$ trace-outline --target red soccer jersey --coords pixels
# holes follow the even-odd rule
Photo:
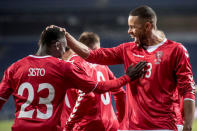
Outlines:
[[[77,84],[80,80],[78,76],[83,77],[87,77],[82,72],[78,75],[79,69],[74,66],[70,63],[66,62],[50,56],[41,57],[33,56],[28,56],[18,61],[8,68],[1,83],[0,88],[0,97],[6,100],[12,94],[14,97],[16,109],[15,110],[15,121],[12,127],[12,131],[23,131],[21,130],[27,131],[36,130],[38,131],[49,130],[53,131],[60,130],[60,120],[59,120],[62,108],[62,101],[64,97],[67,88],[71,88],[71,82],[73,86],[74,80]],[[88,90],[92,90],[96,86],[97,82],[92,82],[94,83],[89,83],[92,86],[86,86],[85,88]],[[80,87],[76,84],[76,88],[82,89],[85,85],[81,83]],[[86,84],[88,85],[88,82]]]
[[[71,121],[74,126],[75,123],[74,130],[91,130],[95,129],[95,125],[97,128],[97,130],[117,130],[118,126],[119,125],[111,103],[111,93],[109,92],[102,94],[91,93],[81,96],[79,91],[79,96],[74,109],[74,112],[72,112],[71,116],[76,117],[74,118],[70,117]],[[93,79],[98,81],[102,81],[114,79],[115,78],[113,74],[109,69],[107,66],[105,66],[94,64],[89,63],[84,60],[78,56],[74,56],[68,61],[72,61],[81,64],[88,69],[89,74],[91,74]],[[121,88],[122,89],[118,89],[114,94],[115,99],[116,97],[116,104],[117,106],[120,119],[123,118],[124,112],[124,103],[125,93],[123,89]],[[70,110],[66,110],[68,107],[68,103],[67,105],[66,103],[67,107],[64,107],[62,115],[66,117],[66,115],[63,115],[70,113]],[[62,123],[66,123],[65,121],[69,117],[65,118],[61,119],[64,121]],[[72,93],[76,93],[76,91],[72,91]]]
[[[126,91],[127,100],[126,107],[126,115],[121,125],[121,129],[141,130],[145,130],[164,129],[176,130],[176,117],[173,106],[173,95],[177,87],[179,91],[180,95],[184,97],[184,99],[189,99],[194,101],[195,96],[194,95],[194,83],[193,76],[188,53],[182,44],[171,41],[165,39],[164,43],[153,51],[149,52],[146,50],[137,46],[135,42],[125,43],[113,48],[103,48],[90,52],[90,54],[86,60],[93,63],[113,65],[114,64],[124,64],[125,70],[127,69],[130,64],[136,65],[135,64],[141,61],[147,61],[147,72],[144,77],[145,78],[140,78],[126,85],[127,90]]]
[[[124,83],[129,80],[128,76],[123,77],[117,81],[109,81],[109,83],[99,82],[93,81],[86,72],[81,65],[75,65],[71,62],[66,62],[57,58],[50,56],[35,56],[31,55],[24,58],[20,60],[12,65],[6,70],[2,81],[0,84],[0,110],[5,100],[6,101],[11,94],[14,96],[15,104],[15,121],[12,127],[12,131],[36,131],[44,131],[42,130],[53,131],[60,130],[60,117],[62,109],[63,101],[67,88],[75,88],[83,90],[85,92],[89,92],[94,89],[98,91],[99,87],[103,87],[111,88],[110,83],[111,85],[115,82],[115,86],[113,87],[118,87]]]

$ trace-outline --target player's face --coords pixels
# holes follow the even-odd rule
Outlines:
[[[137,44],[142,45],[144,44],[146,40],[146,36],[144,26],[144,24],[141,19],[137,16],[129,16],[128,21],[128,27],[129,25],[128,33],[134,40]]]

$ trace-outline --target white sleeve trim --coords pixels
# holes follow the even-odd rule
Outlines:
[[[0,97],[0,100],[7,101],[7,99]]]
[[[187,100],[189,100],[194,102],[196,101],[190,98],[185,98],[184,101]]]

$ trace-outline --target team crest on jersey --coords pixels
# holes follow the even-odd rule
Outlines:
[[[163,56],[163,52],[162,51],[158,51],[157,53],[156,51],[155,58],[154,62],[155,60],[155,64],[160,64],[162,56]]]

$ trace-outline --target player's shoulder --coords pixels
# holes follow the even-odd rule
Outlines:
[[[166,42],[168,46],[169,46],[173,47],[178,48],[182,46],[183,46],[182,43],[174,41],[168,39]]]
[[[32,65],[35,64],[36,66],[40,65],[44,66],[42,65],[45,65],[45,67],[49,67],[57,70],[58,71],[62,71],[62,68],[63,70],[66,66],[67,65],[63,59],[57,58],[49,55],[47,56],[40,56],[30,55],[25,58],[24,59],[22,62],[32,64]]]
[[[101,71],[106,70],[106,65],[95,64],[91,65],[96,69],[94,70]]]
[[[85,60],[83,60],[80,56],[76,55],[72,55],[71,57],[66,60],[63,60],[63,63],[67,70],[71,70],[76,67],[78,68],[82,68],[81,67],[83,64]]]
[[[85,60],[78,55],[76,54],[72,55],[68,60],[65,61],[69,61],[80,62],[84,62]]]
[[[70,62],[70,63],[78,65],[82,64],[86,64],[87,62],[82,58],[76,54],[73,55],[69,58],[66,60],[64,61],[69,62]]]
[[[31,55],[27,56],[25,59],[24,57],[24,62],[28,62],[27,63],[31,62],[32,64],[36,64],[37,65],[38,64],[43,65],[54,66],[54,67],[58,66],[62,66],[63,63],[64,65],[64,60],[63,60],[59,58],[54,57],[49,55],[45,56],[38,56],[34,55]]]
[[[67,72],[65,73],[69,74],[69,72],[73,72],[71,71],[75,68],[73,67],[77,65],[72,62],[73,61],[60,60],[60,64],[59,65],[60,67],[58,68],[62,68],[60,69],[64,71],[62,72]]]
[[[188,50],[186,48],[182,43],[170,40],[167,40],[167,46],[173,48],[175,50],[180,51],[184,51],[184,52]]]
[[[15,70],[21,66],[24,66],[25,64],[26,59],[27,60],[29,56],[26,56],[26,57],[19,59],[13,63],[8,67],[8,70],[11,71]]]

